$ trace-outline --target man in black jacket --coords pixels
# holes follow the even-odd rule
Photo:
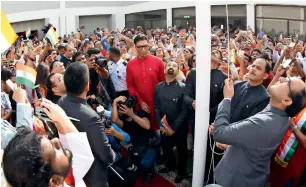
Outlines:
[[[175,179],[176,184],[177,183],[181,182],[186,175],[187,155],[187,140],[188,126],[185,119],[186,119],[188,113],[188,109],[184,102],[183,98],[183,94],[185,87],[184,83],[178,81],[176,78],[179,71],[179,65],[175,62],[168,62],[166,66],[166,80],[156,85],[154,95],[154,107],[157,121],[160,122],[165,117],[169,125],[169,126],[165,128],[161,127],[161,143],[165,160],[167,167],[163,168],[158,171],[160,173],[166,173],[176,168],[176,161],[173,151],[174,144],[176,146],[178,153],[179,164],[178,169],[178,174]]]
[[[63,96],[58,102],[58,105],[61,106],[68,116],[81,120],[78,122],[74,122],[74,124],[78,130],[78,131],[87,133],[88,140],[94,156],[95,158],[94,162],[85,177],[85,181],[88,186],[93,187],[108,187],[108,181],[107,183],[108,175],[107,166],[115,161],[115,155],[112,149],[104,132],[105,128],[99,115],[87,105],[86,96],[89,89],[89,71],[86,65],[78,62],[70,64],[67,69],[64,76],[64,81],[67,92],[67,95]]]

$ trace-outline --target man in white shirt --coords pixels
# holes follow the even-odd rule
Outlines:
[[[110,48],[109,56],[111,61],[108,67],[110,76],[114,86],[117,96],[124,96],[128,99],[129,95],[126,83],[126,72],[127,62],[123,59],[119,58],[121,57],[120,50],[117,48],[112,48],[114,47]]]

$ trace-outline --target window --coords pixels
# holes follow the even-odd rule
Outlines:
[[[306,31],[306,6],[301,6],[279,5],[256,5],[255,12],[256,10],[256,31],[258,32],[262,29],[271,37],[279,36],[282,33],[284,37],[293,36],[291,37],[296,38],[298,32],[300,39],[305,39]]]
[[[160,28],[161,29],[165,29],[167,28],[166,13],[166,9],[162,9],[164,10],[159,10],[143,12],[128,14],[125,15],[125,23],[127,28],[132,29],[130,28],[135,28],[135,30],[137,26],[141,26],[144,30]]]
[[[195,7],[187,7],[183,8],[176,8],[172,9],[172,19],[173,17],[172,23],[173,27],[175,25],[178,27],[176,28],[182,27],[187,29],[189,26],[196,27],[196,20],[195,16],[196,14]]]
[[[247,15],[246,12],[246,5],[228,5],[229,24],[233,24],[236,27],[241,29],[245,29],[247,28],[246,23],[247,25],[246,20]],[[215,6],[211,6],[211,25],[212,27],[217,25],[217,26],[221,27],[219,26],[223,25],[225,29],[227,24],[226,6],[224,5],[213,5]]]

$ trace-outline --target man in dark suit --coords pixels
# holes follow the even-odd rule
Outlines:
[[[58,105],[61,106],[68,116],[81,120],[73,123],[80,132],[86,132],[93,154],[95,158],[94,162],[90,169],[84,178],[86,183],[90,187],[108,187],[108,181],[107,183],[108,175],[107,166],[115,161],[115,155],[112,149],[104,132],[105,128],[99,115],[87,105],[86,96],[89,89],[89,72],[88,67],[84,64],[77,62],[70,65],[67,69],[64,76],[64,81],[67,92],[67,95],[63,96],[58,102]]]
[[[195,107],[196,89],[196,69],[194,68],[192,69],[191,69],[187,77],[185,86],[184,97],[184,101],[189,109],[188,120],[188,124],[193,127],[192,128],[192,129],[194,133],[195,117]]]

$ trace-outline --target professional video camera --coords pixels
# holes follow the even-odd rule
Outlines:
[[[107,60],[102,56],[95,56],[95,60],[94,58],[96,64],[100,66],[101,67],[105,67],[103,68],[107,67]]]

